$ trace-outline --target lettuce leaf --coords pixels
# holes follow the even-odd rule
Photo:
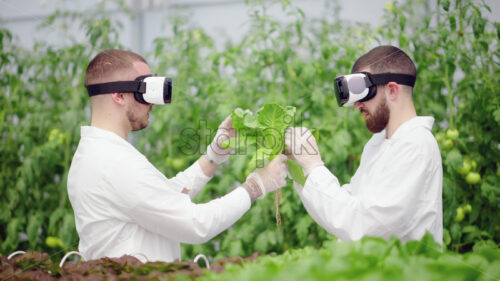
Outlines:
[[[250,147],[253,152],[252,158],[246,170],[247,175],[257,167],[261,167],[278,155],[282,153],[285,147],[284,136],[286,129],[292,125],[296,112],[296,108],[292,106],[283,107],[274,103],[268,103],[258,110],[256,115],[249,111],[238,108],[233,110],[231,117],[232,119],[233,128],[238,132],[238,136],[225,141],[222,145],[227,148],[235,149],[238,152]],[[292,160],[287,160],[290,173],[293,179],[302,185],[305,183],[305,177],[299,164]]]
[[[305,183],[307,179],[308,178],[304,175],[302,167],[296,161],[289,159],[286,160],[286,161],[288,165],[288,169],[289,173],[294,181],[303,186],[304,186]]]

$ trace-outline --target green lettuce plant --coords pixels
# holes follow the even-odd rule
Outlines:
[[[282,154],[285,148],[285,131],[292,125],[295,118],[296,108],[292,106],[283,107],[275,103],[268,103],[258,110],[256,116],[249,110],[244,111],[240,108],[233,110],[231,116],[233,127],[239,134],[235,137],[227,140],[222,144],[226,148],[233,148],[237,154],[246,154],[247,150],[253,151],[251,160],[246,170],[246,174],[274,159],[277,155]],[[293,167],[289,170],[292,178],[302,184],[306,181],[302,170],[299,164],[292,160],[287,159],[288,166]],[[279,208],[281,197],[281,192],[279,189],[275,194],[276,219],[279,226],[281,220],[279,213]]]

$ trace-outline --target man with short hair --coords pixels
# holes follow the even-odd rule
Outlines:
[[[68,177],[68,195],[74,210],[76,227],[80,238],[79,249],[85,259],[97,259],[105,256],[118,257],[126,254],[135,256],[143,261],[173,261],[180,258],[180,243],[204,243],[232,225],[249,209],[252,202],[270,192],[285,185],[286,169],[285,156],[277,157],[267,165],[250,174],[244,183],[224,196],[204,204],[195,204],[191,200],[211,178],[218,166],[228,159],[231,151],[220,146],[223,141],[236,135],[229,117],[221,123],[213,142],[207,147],[207,153],[199,158],[193,165],[169,180],[126,140],[128,133],[148,127],[148,118],[153,105],[147,101],[152,93],[162,93],[160,84],[148,84],[154,81],[167,81],[160,77],[151,77],[148,65],[142,57],[134,53],[121,50],[105,50],[97,55],[89,64],[85,76],[85,83],[91,96],[92,108],[91,126],[82,126],[81,139],[72,161]],[[123,90],[137,85],[137,90]]]
[[[411,59],[401,49],[391,46],[381,46],[373,49],[358,59],[352,69],[352,74],[338,77],[335,81],[337,97],[340,105],[352,105],[364,115],[368,129],[374,133],[364,148],[359,167],[349,183],[341,186],[337,178],[325,167],[320,155],[316,141],[307,128],[294,128],[288,131],[286,137],[287,153],[300,164],[308,177],[303,187],[295,184],[298,193],[305,207],[314,220],[332,234],[343,240],[357,240],[365,236],[374,236],[386,238],[395,235],[403,241],[420,239],[426,232],[430,232],[438,243],[442,244],[442,166],[439,148],[431,130],[434,121],[433,117],[418,117],[412,99],[414,85],[416,78],[416,68]]]

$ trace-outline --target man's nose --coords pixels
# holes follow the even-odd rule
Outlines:
[[[363,103],[358,101],[357,100],[354,104],[354,106],[355,110],[359,110],[363,105]]]

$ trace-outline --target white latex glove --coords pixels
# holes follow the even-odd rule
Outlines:
[[[228,160],[233,149],[227,149],[222,147],[222,143],[226,140],[230,138],[235,137],[237,133],[236,132],[232,125],[231,115],[229,115],[219,126],[215,137],[212,142],[207,148],[206,156],[209,161],[215,163],[219,165]]]
[[[315,168],[324,165],[315,139],[310,130],[304,127],[294,127],[287,130],[285,134],[285,141],[286,147],[285,153],[289,158],[298,162],[303,169],[305,177]]]
[[[270,162],[262,168],[258,168],[248,176],[244,186],[248,183],[256,183],[260,190],[259,194],[253,194],[253,197],[250,191],[248,192],[253,199],[257,198],[259,199],[264,197],[266,193],[274,191],[286,185],[286,181],[287,171],[288,167],[285,161],[288,158],[284,155],[279,155]]]

